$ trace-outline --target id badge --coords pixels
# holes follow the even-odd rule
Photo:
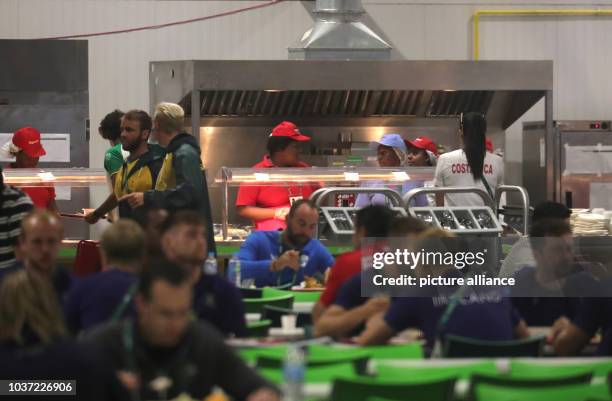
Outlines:
[[[292,196],[288,198],[291,206],[292,205],[296,202],[304,198],[302,197],[304,196]]]

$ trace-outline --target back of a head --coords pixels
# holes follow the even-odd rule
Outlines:
[[[0,342],[11,341],[21,345],[27,345],[33,342],[47,344],[55,338],[62,336],[66,333],[61,309],[55,292],[50,282],[36,275],[31,274],[24,270],[19,270],[4,277],[0,286]]]
[[[125,113],[117,109],[112,112],[106,115],[101,121],[99,127],[99,133],[104,139],[109,140],[114,142],[118,140],[121,134],[121,119]]]
[[[154,112],[153,121],[157,123],[160,131],[167,133],[177,133],[182,131],[184,122],[184,109],[179,105],[174,103],[162,102],[157,105]]]
[[[565,219],[553,218],[543,218],[545,219],[540,219],[532,225],[529,233],[531,244],[534,249],[538,248],[542,240],[541,238],[548,237],[560,237],[571,234],[571,228],[569,224]]]
[[[162,236],[169,231],[176,227],[182,225],[197,226],[206,227],[206,222],[202,215],[194,211],[190,210],[181,210],[171,214],[161,223],[160,228],[160,233]]]
[[[164,259],[160,259],[150,264],[142,271],[139,282],[138,292],[145,300],[151,300],[152,293],[152,289],[155,283],[159,281],[164,282],[173,287],[179,287],[188,283],[189,283],[190,276],[186,270],[180,265]]]
[[[486,135],[487,125],[486,120],[483,114],[474,112],[470,112],[461,114],[460,125],[463,133],[464,151],[474,179],[481,179],[483,175],[484,160],[486,155]]]
[[[365,237],[376,238],[385,238],[388,234],[391,223],[394,217],[394,212],[388,207],[380,205],[372,205],[362,208],[357,212],[355,224],[357,230],[363,228],[365,232]]]
[[[419,219],[411,216],[402,216],[400,217],[395,217],[391,222],[389,232],[389,237],[404,237],[414,235],[418,235],[426,231],[429,227],[426,223]]]
[[[565,219],[569,218],[571,214],[571,210],[564,205],[560,203],[551,201],[547,201],[539,204],[534,208],[532,219],[532,223],[535,223],[540,220],[547,219]]]
[[[125,266],[132,266],[137,269],[141,266],[144,257],[145,245],[145,234],[141,227],[135,222],[129,219],[120,219],[106,229],[102,235],[100,245],[109,265],[118,264]]]

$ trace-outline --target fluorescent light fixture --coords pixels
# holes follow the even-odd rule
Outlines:
[[[393,178],[394,180],[399,181],[406,181],[410,180],[410,176],[405,172],[404,171],[401,171],[397,172],[392,172]]]
[[[255,179],[257,181],[269,181],[270,179],[270,175],[267,173],[254,173]]]
[[[52,173],[48,172],[43,172],[37,174],[39,178],[43,181],[53,181],[56,179],[54,175]]]
[[[360,179],[359,173],[355,172],[345,172],[344,175],[346,181],[359,181]]]

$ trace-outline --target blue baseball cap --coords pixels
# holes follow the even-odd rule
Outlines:
[[[395,148],[399,148],[405,152],[407,152],[407,148],[403,138],[398,134],[393,133],[389,133],[383,135],[380,140],[370,142],[369,149],[376,150],[379,145],[383,145]]]

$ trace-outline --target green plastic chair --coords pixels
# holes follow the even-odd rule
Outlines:
[[[610,396],[607,384],[592,385],[588,384],[559,385],[555,386],[533,387],[513,386],[498,386],[490,384],[483,384],[478,386],[473,396],[475,401],[580,401],[610,401]]]
[[[542,362],[533,363],[526,361],[521,361],[513,360],[511,363],[510,375],[513,377],[529,377],[544,378],[558,376],[562,375],[592,372],[594,376],[607,376],[612,370],[612,362],[608,361],[595,361],[587,363],[570,364],[540,363]]]
[[[347,379],[355,379],[359,377],[355,372],[353,364],[349,363],[344,363],[340,364],[319,366],[310,366],[305,369],[305,383],[327,383],[333,380],[342,378]],[[264,368],[258,369],[258,373],[275,384],[283,384],[283,373],[282,369],[274,368]]]
[[[248,322],[247,325],[247,329],[248,337],[267,337],[269,329],[271,326],[271,320],[260,320],[262,321]]]
[[[254,298],[250,299],[248,298],[243,300],[245,307],[245,313],[263,313],[263,307],[267,305],[268,306],[274,306],[287,309],[292,309],[294,299],[293,295],[282,295],[284,296],[270,297]]]
[[[400,359],[424,359],[424,354],[422,344],[414,342],[416,343],[410,343],[398,345],[369,346],[361,348],[370,353],[371,358],[375,360]]]
[[[238,355],[248,364],[254,366],[256,362],[257,357],[265,350],[270,353],[274,353],[278,355],[285,355],[287,351],[287,345],[277,345],[279,346],[274,346],[262,348],[261,347],[247,348],[242,348],[237,350]]]
[[[337,401],[365,401],[372,397],[379,397],[392,400],[409,400],[446,401],[452,399],[454,392],[455,380],[452,379],[439,381],[425,381],[417,383],[413,382],[409,383],[403,382],[382,382],[375,379],[362,377],[364,378],[350,380],[346,379],[334,379],[330,400]]]
[[[544,346],[545,336],[534,336],[526,339],[506,341],[486,341],[454,335],[446,335],[443,350],[443,356],[447,358],[484,358],[507,357],[536,357],[541,355]]]
[[[328,346],[316,345],[312,345],[307,350],[306,361],[307,367],[316,366],[336,365],[339,364],[350,363],[355,367],[355,371],[361,374],[365,374],[370,354],[364,350],[356,348],[347,348]],[[271,350],[264,349],[257,355],[256,364],[257,368],[281,368],[285,357],[285,353],[275,349]]]
[[[389,365],[385,365],[384,362],[380,363],[376,362],[376,369],[377,377],[381,380],[414,380],[418,381],[427,380],[440,380],[453,378],[456,379],[466,379],[475,374],[491,375],[492,376],[497,374],[497,368],[493,360],[463,364],[456,364],[447,366],[433,365],[418,365],[406,367],[401,367]]]
[[[496,392],[501,393],[505,391],[529,394],[531,390],[536,393],[545,393],[559,389],[567,388],[570,390],[576,387],[589,387],[592,377],[592,373],[580,373],[572,375],[565,375],[557,377],[537,378],[515,378],[504,376],[474,375],[471,380],[468,399],[477,400],[488,400],[488,397],[483,398],[483,390],[486,396]],[[514,399],[512,398],[501,398],[504,399]],[[523,399],[522,396],[518,399]]]
[[[323,291],[297,291],[285,290],[273,287],[266,287],[262,289],[262,297],[271,297],[285,295],[294,295],[294,302],[307,302],[316,303],[319,299]]]

